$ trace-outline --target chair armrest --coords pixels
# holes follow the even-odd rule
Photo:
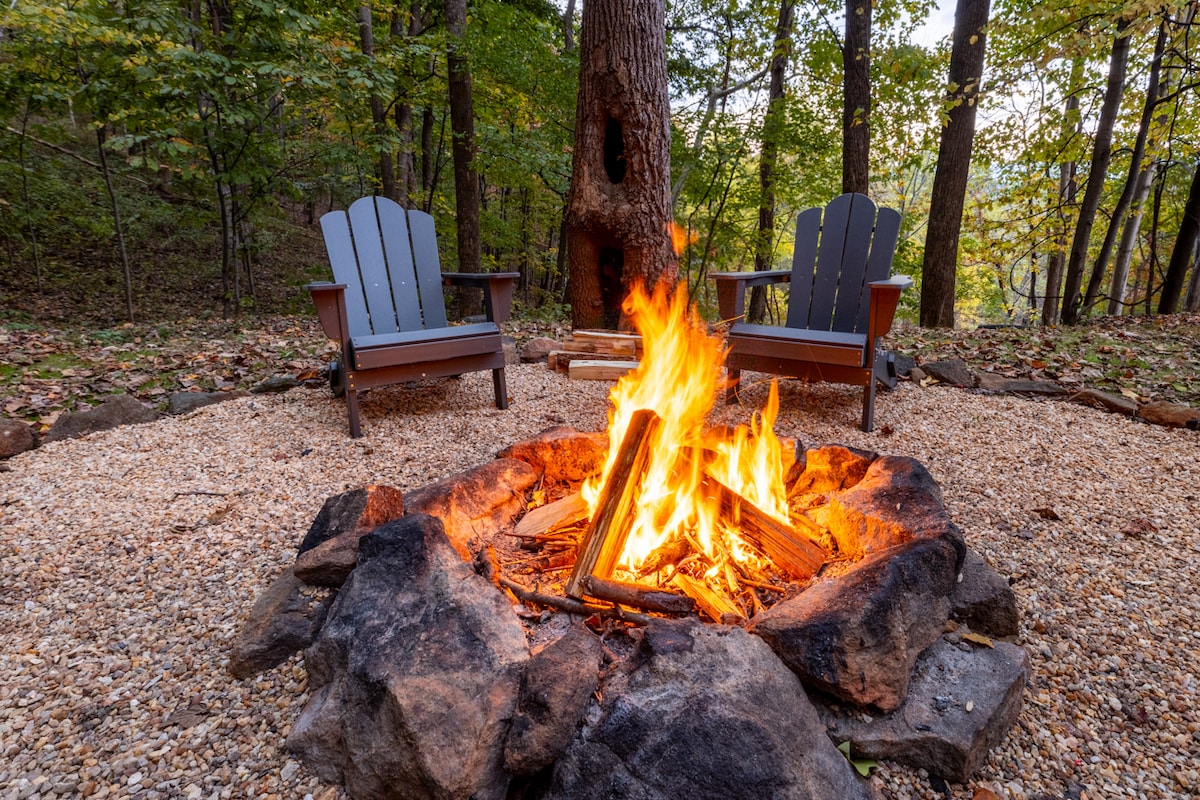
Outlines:
[[[870,302],[868,335],[869,341],[873,343],[877,338],[885,335],[890,331],[898,304],[901,291],[911,286],[913,281],[910,276],[897,274],[887,280],[870,282],[868,285]]]
[[[511,304],[517,279],[521,276],[519,272],[507,272],[503,273],[441,273],[443,285],[466,286],[484,289],[484,302],[487,320],[500,324],[508,320],[511,310]]]
[[[716,282],[719,312],[723,321],[737,320],[744,316],[745,291],[749,287],[770,285],[777,283],[790,282],[791,270],[772,270],[774,271],[740,272],[725,272],[709,273],[708,277]]]
[[[342,343],[343,347],[347,346],[350,338],[345,299],[346,284],[336,284],[322,281],[309,283],[304,286],[309,291],[317,311],[322,328],[328,338]]]

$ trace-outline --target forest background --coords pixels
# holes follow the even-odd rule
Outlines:
[[[573,0],[471,0],[461,41],[447,28],[446,4],[421,0],[392,4],[210,0],[206,3],[12,0],[0,13],[0,320],[7,327],[68,320],[101,329],[122,322],[312,312],[303,283],[329,277],[316,219],[364,194],[383,193],[435,215],[446,267],[458,261],[447,48],[467,57],[472,81],[482,269],[520,271],[517,316],[557,322],[569,316],[563,229],[569,187],[579,63],[578,10]],[[1195,0],[1163,3],[1006,0],[960,0],[986,17],[986,67],[971,86],[948,81],[952,36],[929,43],[916,33],[938,10],[930,0],[879,3],[870,9],[869,48],[848,44],[846,18],[864,13],[861,2],[671,0],[666,5],[673,216],[689,242],[679,268],[701,310],[716,319],[707,272],[755,268],[766,153],[774,159],[770,188],[774,222],[766,268],[788,265],[795,212],[827,201],[842,190],[846,129],[869,128],[868,194],[902,212],[904,223],[894,271],[922,278],[940,137],[957,106],[978,105],[951,287],[955,325],[1031,325],[1190,310],[1200,306],[1196,240],[1200,227]],[[870,102],[847,102],[844,65],[867,61]],[[916,321],[922,291],[906,292],[900,315]],[[782,55],[782,91],[770,84]]]

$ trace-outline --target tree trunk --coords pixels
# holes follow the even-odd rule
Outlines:
[[[1077,197],[1076,163],[1072,160],[1063,162],[1060,167],[1057,215],[1058,223],[1053,252],[1048,263],[1041,322],[1043,326],[1056,325],[1059,320],[1062,296],[1063,273],[1066,262],[1067,240],[1066,236],[1067,216],[1065,209],[1075,205]],[[1069,95],[1065,101],[1063,131],[1064,143],[1079,134],[1080,125],[1077,116],[1079,105],[1079,91],[1083,78],[1083,58],[1075,58],[1072,64],[1069,87]]]
[[[770,70],[769,103],[764,117],[759,169],[760,189],[759,217],[754,262],[754,271],[766,271],[773,267],[775,236],[775,202],[774,173],[778,158],[778,139],[784,124],[785,76],[790,55],[795,3],[790,0],[781,0]],[[766,305],[766,287],[754,287],[751,291],[748,320],[760,324],[765,319]]]
[[[383,101],[376,90],[372,89],[369,101],[376,143],[377,159],[377,174],[381,195],[393,200],[399,200],[392,153],[385,145],[388,129],[388,121]],[[358,8],[358,18],[361,50],[369,63],[373,65],[375,60],[375,51],[372,13],[370,5],[364,4]]]
[[[572,174],[567,217],[567,241],[572,319],[576,328],[619,326],[621,304],[630,286],[639,280],[649,288],[659,281],[675,281],[678,268],[667,226],[671,220],[669,169],[670,145],[669,108],[665,56],[665,0],[590,0],[584,3],[580,48],[580,74]]]
[[[458,255],[458,270],[467,273],[481,272],[479,180],[474,166],[475,144],[471,75],[467,54],[464,49],[467,14],[466,0],[445,0],[445,15],[448,35],[447,51],[456,205]],[[462,318],[482,312],[482,296],[477,292],[459,292],[459,313]]]
[[[1061,320],[1070,326],[1081,320],[1081,293],[1083,270],[1089,247],[1092,230],[1102,195],[1105,175],[1109,166],[1114,125],[1124,91],[1126,68],[1131,39],[1127,34],[1129,21],[1123,20],[1119,23],[1110,61],[1108,80],[1096,132],[1091,163],[1072,243],[1066,272]]]
[[[1096,304],[1102,282],[1117,239],[1117,234],[1124,227],[1125,217],[1129,212],[1145,172],[1142,167],[1147,142],[1154,119],[1154,111],[1162,101],[1160,89],[1161,64],[1167,36],[1167,26],[1164,20],[1159,26],[1145,99],[1125,184],[1110,218],[1109,225],[1100,251],[1094,264],[1084,295],[1084,311],[1089,310]],[[1115,295],[1117,276],[1114,270],[1113,285]],[[1110,300],[1109,313],[1114,313]]]
[[[1108,315],[1120,315],[1123,311],[1129,272],[1134,248],[1143,214],[1142,210],[1157,169],[1157,162],[1153,162],[1138,174],[1129,212],[1124,224],[1115,259],[1107,309]]]
[[[869,184],[870,47],[872,2],[868,0],[847,0],[846,9],[845,38],[843,52],[844,90],[842,166],[842,192],[867,193]]]
[[[968,179],[978,99],[980,93],[985,51],[985,29],[989,13],[989,0],[957,0],[949,73],[949,91],[946,101],[949,108],[949,120],[942,129],[924,252],[920,306],[920,324],[925,327],[953,327],[958,244]]]
[[[1184,309],[1186,312],[1193,313],[1200,310],[1200,248],[1195,248],[1195,243],[1193,243],[1195,253],[1191,270],[1191,275],[1188,284],[1188,289]]]
[[[126,248],[123,223],[118,200],[105,150],[106,129],[103,125],[96,128],[97,142],[102,175],[109,198],[122,267],[127,319],[131,324],[135,319],[131,267]]]
[[[1179,231],[1176,238],[1169,261],[1158,308],[1158,314],[1173,313],[1177,311],[1184,284],[1185,273],[1192,261],[1192,254],[1200,234],[1200,162],[1198,162],[1193,176],[1188,199],[1185,205]]]

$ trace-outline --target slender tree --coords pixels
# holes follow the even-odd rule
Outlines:
[[[1192,255],[1200,238],[1200,161],[1198,161],[1193,177],[1179,230],[1170,257],[1157,311],[1161,314],[1173,313],[1177,311],[1185,283],[1185,275],[1192,262]]]
[[[843,54],[843,84],[844,90],[842,168],[842,192],[867,193],[869,185],[870,128],[869,121],[871,98],[870,73],[870,49],[872,0],[847,0]]]
[[[920,325],[927,327],[953,327],[958,246],[973,143],[977,105],[981,89],[985,50],[985,30],[989,14],[989,0],[958,0],[953,33],[946,103],[949,108],[948,118],[942,130],[934,180],[923,262],[920,307]]]
[[[481,271],[480,221],[480,185],[474,162],[476,152],[471,75],[465,44],[467,17],[467,0],[446,0],[444,10],[448,36],[447,49],[451,125],[453,133],[452,147],[454,166],[458,255],[458,269],[463,272],[476,273]],[[461,317],[480,313],[483,299],[475,292],[464,292],[459,294],[459,310]]]

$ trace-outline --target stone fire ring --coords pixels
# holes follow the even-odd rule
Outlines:
[[[510,597],[476,572],[471,560],[517,520],[534,483],[575,483],[603,464],[604,437],[557,427],[504,450],[494,461],[405,495],[381,485],[330,497],[305,537],[295,564],[259,597],[232,649],[229,670],[240,679],[275,666],[304,647],[310,694],[286,745],[325,780],[342,783],[353,798],[688,798],[877,798],[878,792],[834,746],[848,740],[855,758],[888,758],[964,782],[1016,720],[1030,666],[1023,648],[1001,640],[1017,633],[1016,603],[1006,582],[968,549],[942,507],[939,487],[916,460],[835,446],[812,449],[789,494],[804,494],[811,518],[830,530],[842,559],[801,593],[757,615],[744,629],[689,620],[660,620],[606,642],[564,614],[544,615],[536,653]]]

